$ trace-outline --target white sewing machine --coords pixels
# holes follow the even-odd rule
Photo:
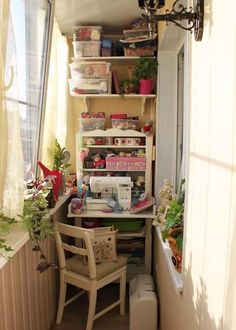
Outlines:
[[[95,198],[99,196],[102,198],[107,198],[117,194],[118,201],[121,206],[122,206],[124,210],[130,210],[131,206],[131,192],[132,182],[130,177],[107,177],[101,176],[103,177],[96,176],[98,177],[90,177],[90,189],[92,193],[93,197],[95,197]]]

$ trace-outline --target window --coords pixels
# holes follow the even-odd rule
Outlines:
[[[10,107],[13,103],[18,103],[20,115],[20,125],[24,162],[24,176],[26,180],[30,178],[35,171],[36,162],[38,157],[40,141],[39,142],[40,132],[40,125],[44,103],[45,94],[46,68],[48,52],[50,23],[52,14],[52,5],[50,1],[46,0],[10,0],[11,23],[9,27],[6,67],[6,75],[9,75],[12,58],[15,57],[15,63],[17,75],[18,87],[17,99],[11,95],[7,95],[7,101]],[[11,46],[15,43],[15,47]]]

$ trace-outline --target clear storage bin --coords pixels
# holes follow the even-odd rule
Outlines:
[[[76,41],[100,41],[101,39],[102,27],[100,26],[75,26],[77,27],[72,27],[73,33],[73,40]]]
[[[69,64],[71,72],[71,78],[75,80],[83,78],[93,78],[91,79],[98,78],[108,76],[110,69],[111,63],[107,62],[74,62]]]
[[[74,53],[74,57],[98,57],[100,56],[101,42],[102,41],[74,41],[73,43],[72,41]]]
[[[80,125],[80,131],[90,131],[98,129],[100,129],[104,130],[105,128],[105,118],[81,118],[79,119]]]
[[[72,96],[76,96],[82,94],[107,94],[108,92],[108,79],[83,79],[77,80],[69,79],[69,83],[70,93]]]
[[[125,39],[133,38],[139,36],[149,36],[149,30],[147,29],[130,29],[128,30],[123,30],[124,35]]]
[[[129,119],[111,119],[111,122],[112,128],[118,128],[124,130],[132,129],[133,130],[138,130],[138,126],[139,120]]]
[[[136,48],[124,48],[124,52],[125,56],[154,56],[154,51],[155,51],[154,47],[140,47]]]

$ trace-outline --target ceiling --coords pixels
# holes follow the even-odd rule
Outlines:
[[[72,26],[81,25],[101,25],[105,33],[122,33],[123,29],[129,29],[131,22],[140,16],[140,10],[138,6],[138,0],[67,0],[55,0],[55,14],[62,33],[68,35],[72,35]]]

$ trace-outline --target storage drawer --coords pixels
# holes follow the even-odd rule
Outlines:
[[[72,27],[73,33],[73,40],[76,41],[98,41],[101,39],[102,27],[100,26],[75,26],[77,27]]]
[[[69,64],[71,73],[71,76],[72,80],[86,79],[107,78],[110,70],[111,63],[107,62],[74,62]]]
[[[75,96],[81,94],[107,94],[108,92],[108,83],[109,83],[108,79],[83,79],[77,80],[69,79],[70,95]]]
[[[72,41],[74,53],[74,57],[98,57],[100,56],[101,42],[99,41],[74,41],[73,43]]]

